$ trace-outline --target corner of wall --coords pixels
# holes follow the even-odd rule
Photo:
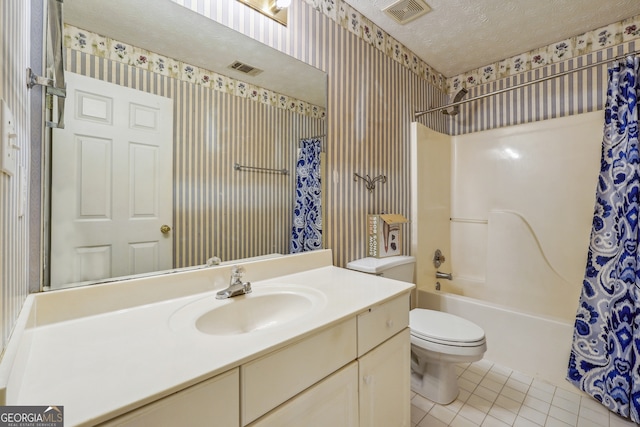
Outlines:
[[[0,76],[0,93],[13,115],[17,137],[14,143],[21,148],[16,151],[16,175],[12,176],[0,173],[0,307],[2,314],[1,327],[2,351],[4,349],[22,306],[28,294],[28,265],[30,257],[28,246],[29,226],[29,208],[21,196],[29,191],[23,186],[28,184],[28,180],[21,181],[20,177],[28,177],[30,168],[30,109],[29,93],[25,80],[25,71],[29,64],[31,9],[31,1],[9,0],[0,3],[0,50],[11,53],[7,58],[3,58],[3,66]]]

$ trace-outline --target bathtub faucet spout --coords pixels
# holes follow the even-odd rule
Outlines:
[[[438,271],[436,273],[436,278],[439,279],[443,279],[452,280],[453,278],[451,273],[445,273]]]

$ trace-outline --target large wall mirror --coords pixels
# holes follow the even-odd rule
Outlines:
[[[227,261],[288,252],[295,200],[296,168],[300,140],[312,138],[324,139],[327,74],[168,0],[64,0],[66,93],[65,130],[54,130],[47,152],[50,181],[49,234],[45,290],[107,281],[135,275],[205,265],[212,256]]]

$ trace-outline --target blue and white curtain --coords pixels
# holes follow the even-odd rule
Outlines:
[[[298,253],[322,248],[321,182],[320,171],[321,141],[317,139],[308,139],[302,141],[296,168],[296,201],[293,216],[293,223],[290,247],[290,253]]]
[[[613,411],[640,423],[640,291],[639,221],[640,211],[640,156],[638,142],[638,117],[637,98],[640,93],[638,58],[628,57],[609,69],[609,82],[607,96],[601,166],[586,269],[576,320],[567,379]]]

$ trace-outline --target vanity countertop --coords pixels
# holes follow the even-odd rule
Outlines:
[[[289,323],[244,334],[210,335],[198,331],[192,323],[176,320],[176,315],[187,313],[202,298],[213,299],[216,292],[227,285],[229,268],[219,267],[191,272],[198,277],[208,279],[199,281],[187,273],[162,280],[185,279],[184,293],[175,292],[181,285],[178,281],[168,288],[174,291],[165,293],[160,285],[157,295],[149,301],[140,296],[144,293],[134,282],[129,290],[126,283],[101,285],[105,303],[93,302],[95,310],[49,319],[49,302],[43,301],[40,308],[41,320],[37,319],[40,294],[34,294],[21,315],[24,328],[18,327],[0,364],[0,385],[4,386],[4,397],[6,405],[64,405],[65,425],[91,425],[102,422],[207,379],[353,316],[412,289],[412,284],[382,278],[332,266],[330,251],[319,251],[324,253],[293,258],[285,257],[245,264],[245,279],[251,281],[255,294],[274,285],[301,286],[316,289],[324,297],[320,308]],[[64,304],[88,304],[87,297],[97,297],[88,290],[81,297],[82,289],[71,290],[56,295],[57,311],[64,310]],[[284,270],[301,270],[278,277],[273,271],[287,264]],[[148,292],[153,279],[145,279],[144,289]],[[116,303],[131,300],[135,303]]]

